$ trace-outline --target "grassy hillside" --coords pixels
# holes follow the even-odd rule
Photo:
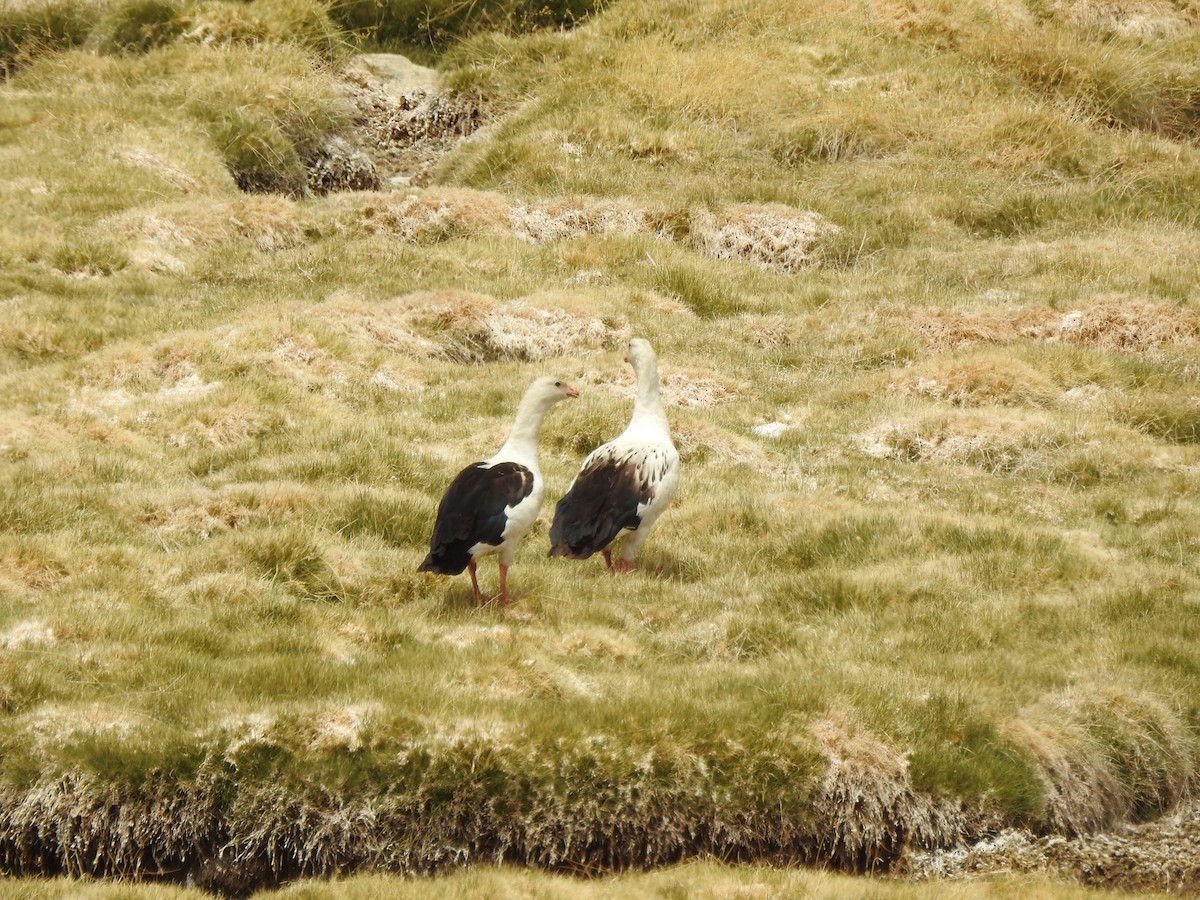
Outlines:
[[[374,867],[421,873],[492,859],[589,872],[714,855],[886,870],[907,846],[938,847],[1010,825],[1069,835],[1159,814],[1195,788],[1199,742],[1200,365],[1200,10],[1194,3],[1017,2],[610,3],[572,30],[555,29],[517,4],[481,4],[470,21],[426,7],[423,31],[402,3],[18,1],[0,16],[0,582],[0,871],[187,874],[217,888]],[[631,577],[610,578],[600,564],[547,559],[546,517],[585,454],[624,426],[633,391],[622,348],[633,334],[656,344],[685,480]],[[437,61],[448,89],[475,98],[495,119],[448,155],[427,187],[314,195],[305,168],[355,117],[336,76],[364,35]],[[500,446],[522,387],[542,372],[573,382],[583,397],[550,413],[541,442],[549,502],[510,575],[511,607],[474,606],[467,580],[417,575],[440,493],[459,468]],[[593,9],[544,7],[562,25]]]

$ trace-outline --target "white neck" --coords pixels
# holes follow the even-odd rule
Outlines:
[[[637,386],[634,408],[628,429],[654,428],[669,434],[668,422],[661,403],[659,374],[656,359],[642,360],[636,372]]]
[[[541,427],[546,414],[554,402],[553,398],[527,393],[520,401],[513,427],[507,440],[493,458],[518,462],[534,471],[538,471],[538,440]]]

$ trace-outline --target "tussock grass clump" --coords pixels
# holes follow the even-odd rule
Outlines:
[[[84,277],[89,276],[107,276],[129,265],[129,257],[122,246],[114,242],[96,238],[83,237],[68,242],[59,247],[53,254],[50,261],[54,268],[67,275]]]
[[[1127,819],[1136,810],[1166,810],[1176,803],[1196,764],[1184,727],[1175,715],[1152,698],[1104,689],[1078,688],[1051,697],[1029,714],[1042,721],[1050,708],[1067,711],[1071,717],[1065,726],[1038,725],[1019,719],[1007,727],[1007,734],[1036,759],[1046,792],[1041,827],[1049,831],[1083,835]]]
[[[348,122],[348,109],[341,103],[332,85],[314,71],[312,58],[297,46],[280,44],[262,48],[224,47],[202,58],[213,66],[204,73],[205,90],[187,99],[187,109],[213,141],[240,190],[253,193],[278,193],[295,196],[305,194],[308,177],[306,165],[319,155],[329,137]],[[257,69],[245,64],[252,59],[262,59],[264,54],[276,57],[264,68]]]
[[[882,422],[860,436],[858,445],[868,456],[906,461],[975,466],[993,474],[1070,484],[1099,485],[1125,474],[1152,472],[1171,465],[1152,443],[1137,439],[1135,432],[1110,426],[1093,429],[1082,421],[1044,413],[993,409],[985,411],[970,410],[956,415],[934,414],[921,418]]]
[[[259,0],[251,4],[209,1],[190,6],[185,18],[186,30],[182,36],[183,40],[207,46],[229,44],[258,46],[276,43],[291,43],[300,45],[329,62],[337,62],[350,53],[347,38],[331,16],[330,5],[313,0]]]
[[[339,217],[341,225],[374,233],[393,233],[416,243],[438,242],[458,237],[503,233],[536,244],[584,238],[616,238],[643,235],[657,239],[682,241],[710,258],[745,260],[768,269],[787,272],[817,264],[818,238],[838,230],[815,213],[774,206],[735,205],[716,209],[697,209],[685,214],[623,200],[609,201],[581,197],[538,203],[510,204],[493,192],[470,192],[436,187],[404,195],[346,199],[343,203],[349,213]],[[677,265],[664,270],[661,279],[668,290],[672,282],[685,280],[684,267]],[[730,304],[698,303],[722,315],[734,311]],[[673,293],[696,293],[677,286]],[[701,272],[694,279],[713,281]]]
[[[818,813],[830,819],[817,829],[836,863],[853,871],[870,871],[886,865],[886,858],[912,844],[920,846],[939,845],[945,833],[962,833],[966,824],[963,811],[950,804],[939,804],[914,792],[907,776],[908,760],[864,731],[849,726],[841,716],[815,722],[810,730],[830,762],[820,786],[821,797],[817,802]]]
[[[96,0],[90,3],[67,0],[46,0],[46,2],[19,2],[7,5],[0,13],[0,76],[10,77],[16,69],[41,55],[60,49],[79,46],[86,40],[105,6],[104,0]]]
[[[923,397],[959,406],[997,405],[1034,407],[1052,405],[1061,393],[1050,379],[1032,367],[1009,355],[980,353],[938,360],[934,366],[915,366],[889,374],[885,390],[890,395],[905,397]]]
[[[89,42],[102,53],[143,53],[173,41],[184,29],[181,5],[171,0],[125,0],[117,4],[98,21],[89,38]]]
[[[692,214],[690,222],[693,243],[703,254],[722,259],[745,259],[762,266],[788,272],[813,264],[813,244],[821,233],[839,230],[818,215],[777,207],[758,207],[742,206],[723,209],[718,215],[703,210]]]
[[[980,344],[1008,344],[1024,341],[1056,341],[1101,349],[1142,353],[1194,346],[1200,338],[1200,319],[1190,307],[1127,296],[1096,297],[1061,309],[1004,304],[1000,306],[971,309],[946,309],[923,307],[907,309],[887,309],[881,312],[885,317],[898,319],[911,327],[932,346],[939,349],[958,349]]]
[[[98,0],[80,3],[60,3],[55,0],[22,0],[7,7],[0,18],[0,60],[4,60],[6,76],[21,63],[44,53],[81,46],[103,54],[142,54],[175,42],[214,44],[257,44],[290,42],[303,45],[332,61],[345,46],[345,40],[331,20],[325,5],[315,0],[261,0],[253,5],[219,0]]]

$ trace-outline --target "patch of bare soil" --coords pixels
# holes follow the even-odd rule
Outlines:
[[[1040,837],[1026,831],[1008,830],[969,846],[932,852],[909,852],[901,862],[907,877],[913,880],[966,880],[986,876],[1039,873],[1053,878],[1070,879],[1087,886],[1128,891],[1156,891],[1200,895],[1200,804],[1192,803],[1155,822],[1134,826],[1128,825],[1106,833],[1070,838],[1059,836]]]

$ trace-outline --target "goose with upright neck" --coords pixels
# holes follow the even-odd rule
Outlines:
[[[507,572],[513,563],[517,546],[536,521],[544,494],[544,483],[539,469],[538,440],[545,414],[558,402],[578,395],[575,388],[548,375],[535,380],[522,396],[509,437],[495,455],[465,467],[450,484],[440,502],[427,555],[417,571],[456,575],[468,569],[476,602],[483,600],[476,575],[478,557],[494,553],[499,555],[499,595],[495,598],[502,606],[508,603]]]
[[[637,337],[630,342],[626,359],[634,368],[637,384],[633,413],[626,429],[616,438],[600,446],[587,456],[566,495],[557,504],[550,533],[551,555],[583,560],[600,551],[610,571],[627,572],[634,568],[634,560],[654,524],[674,498],[679,482],[680,458],[671,438],[668,420],[661,402],[657,355],[648,341]],[[610,545],[623,534],[627,535],[615,564]]]

